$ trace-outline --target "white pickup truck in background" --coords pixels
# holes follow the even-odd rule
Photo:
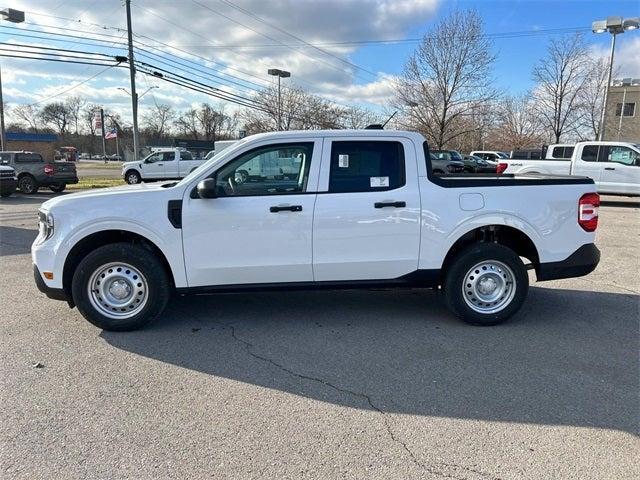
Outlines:
[[[565,145],[551,145],[547,152],[547,158],[536,160],[502,159],[498,170],[508,174],[522,174],[526,173],[560,175],[573,175],[586,176],[593,179],[597,185],[598,193],[607,194],[633,196],[640,196],[640,149],[638,145],[626,142],[598,141],[578,142],[575,146]],[[571,158],[558,159],[554,157],[554,150],[559,155],[566,155],[571,152]]]
[[[183,178],[191,172],[203,164],[203,159],[194,159],[190,152],[181,148],[169,148],[165,149],[157,149],[141,161],[127,162],[123,163],[122,168],[122,175],[125,181],[130,184],[137,184],[143,181],[153,181],[179,179]]]
[[[161,313],[173,292],[186,293],[323,288],[421,287],[442,286],[448,306],[454,314],[475,325],[495,325],[514,315],[525,301],[529,285],[528,269],[534,270],[539,281],[590,274],[599,262],[599,252],[594,244],[599,202],[593,181],[587,177],[438,175],[434,175],[427,141],[418,133],[380,130],[331,130],[258,134],[239,141],[179,182],[97,190],[57,197],[44,203],[39,212],[40,232],[31,249],[37,287],[52,298],[66,300],[95,325],[108,330],[131,330],[145,325]],[[242,180],[240,172],[253,172]]]

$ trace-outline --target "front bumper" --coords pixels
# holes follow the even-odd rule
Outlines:
[[[583,276],[588,274],[595,270],[600,260],[600,251],[593,243],[584,245],[579,248],[565,260],[554,262],[542,263],[536,268],[537,280],[542,281]]]
[[[47,286],[37,266],[34,263],[33,268],[34,278],[37,288],[49,298],[57,300],[66,301],[69,303],[71,302],[71,298],[63,288],[54,288]]]

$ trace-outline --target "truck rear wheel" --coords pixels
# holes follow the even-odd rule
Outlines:
[[[507,320],[519,310],[527,295],[529,284],[527,271],[521,259],[514,251],[500,244],[488,243],[479,243],[470,246],[458,254],[448,268],[445,278],[444,291],[449,309],[467,323],[484,326],[496,325]]]
[[[145,248],[127,243],[116,243],[100,247],[88,254],[79,264],[74,273],[72,281],[72,297],[80,312],[89,322],[102,329],[113,331],[129,331],[143,327],[158,317],[165,307],[170,295],[170,285],[167,273],[160,261]]]

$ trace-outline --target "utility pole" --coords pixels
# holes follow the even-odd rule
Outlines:
[[[136,93],[135,78],[135,71],[133,47],[131,15],[130,0],[125,0],[127,21],[128,41],[128,45],[129,57],[128,55],[131,87],[132,110],[133,120],[133,127],[134,161],[137,161],[138,157],[138,120],[137,116],[138,110],[138,98]]]
[[[606,119],[606,112],[608,97],[609,90],[611,85],[614,57],[616,38],[617,33],[613,32],[612,35],[610,55],[609,62],[608,70],[607,83],[605,86],[605,90],[603,100],[603,105],[601,113],[600,125],[599,138],[600,141],[604,140],[605,125]]]
[[[100,108],[101,127],[101,131],[102,143],[103,153],[104,163],[107,163],[106,150],[105,133],[105,129],[104,112],[103,108]]]
[[[2,86],[1,69],[0,65],[0,150],[3,151],[5,150],[6,141],[5,134],[4,107],[2,93]]]

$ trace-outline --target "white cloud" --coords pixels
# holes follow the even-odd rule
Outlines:
[[[435,14],[439,0],[255,0],[235,1],[237,5],[264,20],[259,20],[219,1],[197,0],[212,9],[206,9],[191,1],[158,2],[151,0],[132,1],[133,27],[139,41],[165,49],[148,38],[156,39],[205,58],[209,61],[172,50],[186,65],[190,59],[199,64],[199,70],[180,73],[203,83],[225,85],[224,90],[248,96],[261,86],[270,85],[274,80],[265,73],[268,68],[283,68],[292,72],[291,82],[329,98],[346,103],[383,104],[390,94],[390,77],[381,72],[367,73],[348,64],[358,47],[350,45],[322,45],[322,51],[303,44],[296,37],[312,43],[329,44],[366,39],[388,39],[404,37],[410,29],[424,24]],[[51,42],[51,47],[94,51],[95,47],[80,44],[92,38],[80,30],[117,35],[123,32],[97,29],[92,23],[121,28],[126,27],[125,12],[121,1],[111,0],[89,3],[79,0],[68,0],[62,9],[60,0],[14,0],[12,7],[26,11],[27,22],[52,25],[63,28],[50,31],[86,37],[61,43]],[[6,85],[18,88],[7,92],[7,102],[39,100],[61,92],[95,74],[101,67],[61,64],[28,60],[2,59]],[[113,69],[57,98],[63,100],[68,95],[85,95],[90,102],[99,103],[121,110],[123,117],[130,117],[126,95],[117,87],[129,87],[126,69]],[[149,104],[153,99],[180,108],[214,99],[138,74],[138,90],[146,90],[147,82],[162,87],[146,95],[142,102]],[[139,60],[170,70],[174,61],[149,47],[142,47],[149,51],[161,54],[170,65],[161,64],[157,58],[138,56]],[[47,44],[42,40],[13,37],[14,43]],[[83,20],[71,22],[35,13]],[[209,68],[215,69],[227,82],[214,78]],[[109,53],[126,55],[126,50],[110,49]],[[34,29],[34,25],[22,24],[21,28]],[[2,31],[0,37],[7,38],[7,31]],[[126,40],[113,37],[114,42]]]
[[[614,59],[614,71],[617,77],[623,78],[625,77],[640,78],[640,35],[636,32],[631,32],[627,35],[618,35]],[[596,45],[592,47],[593,55],[608,59],[610,54],[610,50],[604,46]]]

